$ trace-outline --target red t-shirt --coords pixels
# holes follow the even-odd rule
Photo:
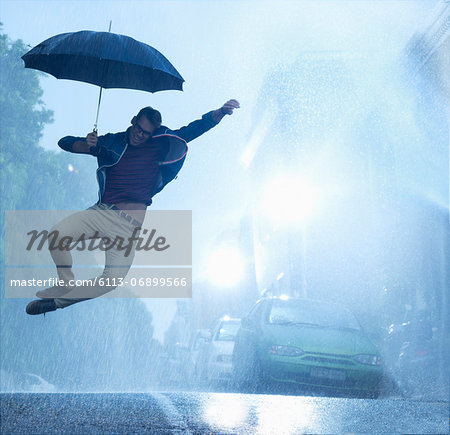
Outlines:
[[[133,146],[129,145],[119,162],[114,166],[106,168],[106,184],[104,193],[102,199],[102,203],[115,204],[119,202],[140,202],[149,205],[152,203],[151,196],[160,175],[159,163],[163,160],[168,151],[168,148],[157,142],[152,142],[137,146]]]

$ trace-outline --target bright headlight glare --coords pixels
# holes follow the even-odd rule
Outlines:
[[[381,360],[379,356],[375,355],[365,354],[360,354],[353,357],[358,362],[362,364],[376,366],[381,364]]]
[[[301,356],[304,352],[300,348],[292,346],[274,345],[269,348],[269,354],[281,356],[291,356],[289,357]]]

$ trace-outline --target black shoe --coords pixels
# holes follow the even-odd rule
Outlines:
[[[55,311],[57,308],[54,299],[45,299],[43,300],[35,300],[29,303],[26,308],[26,313],[30,315],[34,315],[43,314],[45,315],[46,312]]]

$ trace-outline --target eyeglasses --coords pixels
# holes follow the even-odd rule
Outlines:
[[[137,121],[134,125],[134,126],[136,129],[138,134],[143,136],[147,138],[151,137],[153,133],[145,130],[140,126],[138,122]]]

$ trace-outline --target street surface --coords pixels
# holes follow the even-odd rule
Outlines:
[[[401,399],[383,399],[379,400],[297,396],[257,395],[253,394],[178,392],[154,392],[150,393],[1,393],[1,434],[124,434],[189,433],[283,434],[304,433],[333,434],[342,433],[368,433],[449,434],[449,402],[420,402]]]

